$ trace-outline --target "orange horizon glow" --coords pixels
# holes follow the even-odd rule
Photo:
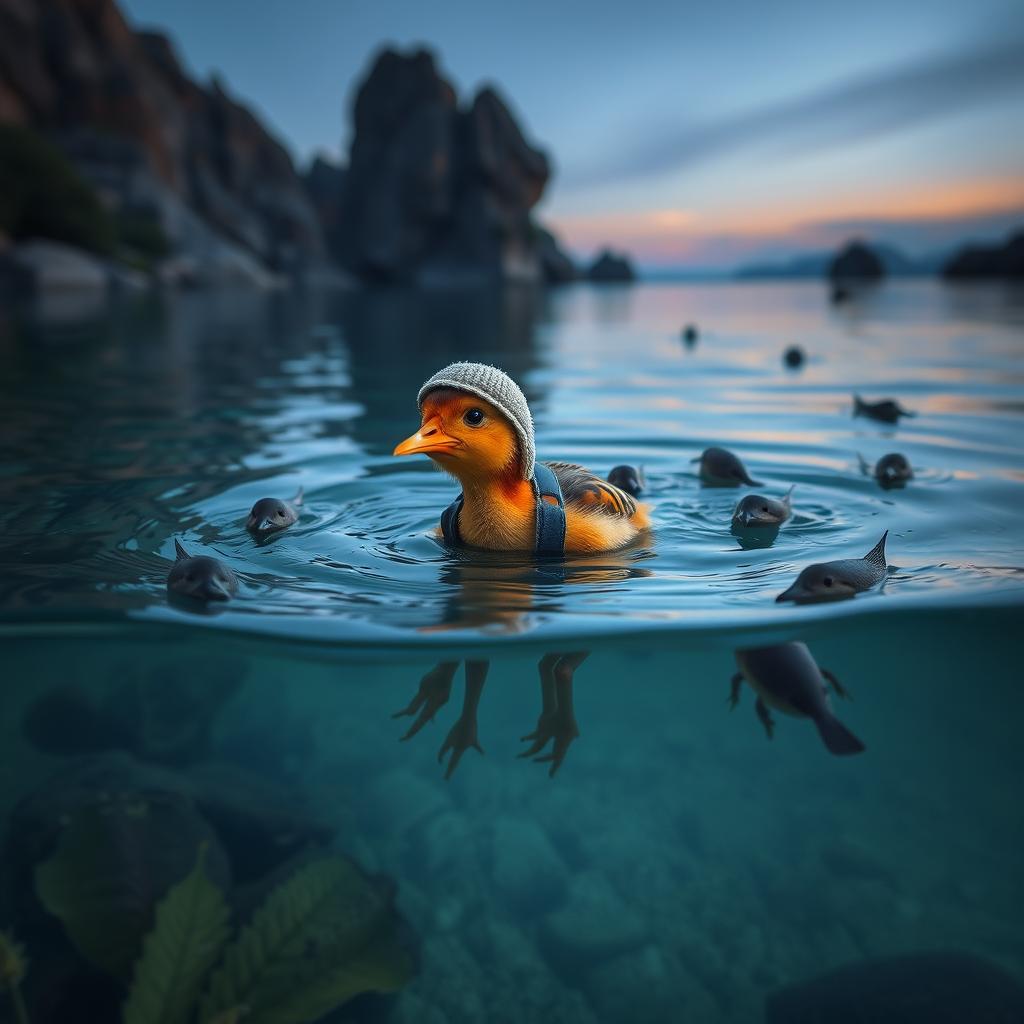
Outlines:
[[[694,254],[707,239],[727,237],[757,243],[774,240],[812,241],[832,225],[848,221],[886,221],[908,223],[947,222],[992,215],[1024,213],[1024,179],[1003,177],[984,179],[842,193],[770,204],[714,206],[700,210],[679,208],[587,214],[551,215],[549,220],[566,244],[577,249],[615,248],[639,251],[643,256],[684,259]]]

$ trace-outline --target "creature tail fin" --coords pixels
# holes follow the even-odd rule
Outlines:
[[[189,558],[190,556],[176,537],[174,543],[175,547],[176,561],[180,561]]]
[[[292,504],[296,506],[301,506],[303,501],[304,495],[304,490],[302,486],[299,486],[298,490],[292,499]]]
[[[791,505],[791,500],[795,487],[795,483],[789,487],[786,493],[783,497],[783,503],[787,505]]]
[[[872,563],[884,569],[887,567],[885,549],[885,545],[888,533],[887,529],[876,545],[864,556],[864,560]]]
[[[830,753],[838,756],[851,755],[865,751],[865,745],[830,712],[826,712],[814,720],[823,741]]]

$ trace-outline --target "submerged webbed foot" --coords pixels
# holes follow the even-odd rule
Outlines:
[[[545,656],[539,664],[542,696],[542,709],[535,730],[520,738],[522,742],[530,742],[530,746],[519,754],[520,758],[532,757],[537,763],[550,763],[549,777],[553,777],[563,762],[573,741],[579,736],[579,729],[574,714],[572,688],[575,669],[588,657],[588,652],[576,652],[569,654],[553,654]],[[541,755],[548,743],[554,744],[549,752]]]
[[[437,665],[421,679],[417,693],[406,707],[394,713],[391,717],[418,716],[400,740],[408,740],[421,730],[428,722],[432,721],[438,710],[446,704],[449,699],[455,673],[458,667],[458,662],[446,662]]]
[[[466,684],[462,711],[458,719],[449,732],[438,753],[438,763],[442,762],[446,754],[451,754],[445,773],[446,781],[451,778],[465,751],[470,748],[476,749],[480,754],[485,753],[477,737],[477,710],[482,693],[489,665],[488,661],[466,661],[465,666]]]
[[[476,714],[467,716],[464,712],[452,727],[438,753],[437,759],[440,764],[447,753],[451,754],[444,776],[446,780],[451,778],[465,751],[471,748],[475,749],[481,754],[485,753],[478,740]]]

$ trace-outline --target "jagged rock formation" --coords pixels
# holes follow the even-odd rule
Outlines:
[[[56,142],[110,206],[153,221],[198,274],[215,277],[217,269],[229,266],[237,276],[294,271],[323,261],[325,251],[320,223],[288,153],[246,108],[231,99],[219,81],[202,87],[185,75],[169,41],[158,33],[136,33],[128,26],[113,0],[0,0],[0,121],[30,127]]]
[[[1024,231],[1017,231],[1003,245],[987,246],[969,246],[957,253],[943,268],[943,276],[948,279],[982,279],[999,278],[1020,280],[1024,278]]]
[[[0,0],[0,124],[27,130],[53,144],[100,199],[111,219],[93,253],[151,265],[164,283],[247,283],[269,288],[289,275],[331,281],[332,257],[363,280],[430,284],[512,280],[570,280],[576,272],[551,235],[534,226],[530,216],[551,175],[547,156],[525,139],[508,108],[492,88],[483,89],[464,107],[427,52],[379,54],[358,92],[354,110],[355,130],[348,168],[317,159],[304,177],[297,173],[289,153],[217,79],[204,86],[187,76],[166,36],[131,29],[113,0]],[[67,231],[43,236],[90,249]],[[37,276],[37,287],[52,278]]]
[[[848,243],[830,263],[828,275],[832,282],[861,282],[882,280],[886,272],[884,264],[877,254],[862,241],[855,240]]]
[[[586,271],[586,276],[590,281],[599,282],[626,282],[635,280],[635,273],[627,255],[604,249]]]
[[[459,283],[491,279],[539,280],[542,274],[541,246],[530,222],[530,211],[539,200],[551,173],[546,155],[528,143],[506,106],[493,88],[482,89],[467,108],[460,108],[453,87],[438,74],[432,55],[422,50],[406,55],[386,49],[377,58],[357,94],[354,111],[354,134],[339,217],[344,228],[337,240],[337,253],[346,269],[369,280]]]

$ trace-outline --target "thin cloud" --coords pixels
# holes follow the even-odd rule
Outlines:
[[[576,187],[602,184],[678,170],[742,149],[767,146],[789,149],[798,145],[805,151],[864,141],[909,127],[944,118],[1018,92],[1024,97],[1024,37],[1015,37],[931,57],[861,77],[791,100],[758,108],[714,123],[686,127],[676,132],[660,130],[656,141],[632,146],[602,166],[569,178]]]

